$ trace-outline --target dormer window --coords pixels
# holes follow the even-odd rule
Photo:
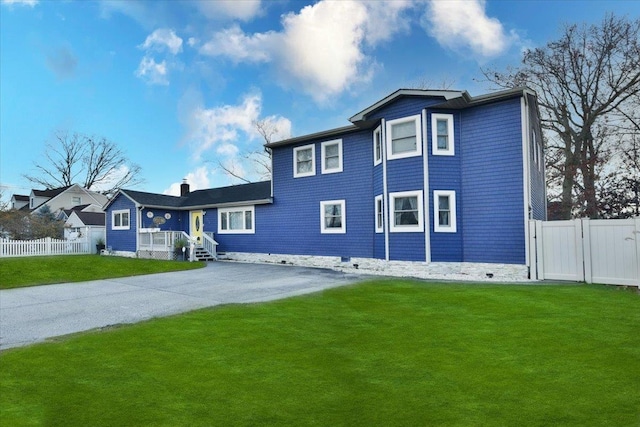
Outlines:
[[[399,119],[391,120],[387,122],[387,152],[389,161],[390,160],[422,155],[422,142],[420,124],[420,115],[411,116]]]

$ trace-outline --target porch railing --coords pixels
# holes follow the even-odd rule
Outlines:
[[[138,235],[139,249],[140,252],[145,252],[149,254],[156,254],[163,252],[173,254],[176,240],[183,239],[190,243],[187,247],[188,256],[190,260],[194,259],[195,240],[185,232],[181,231],[161,231],[154,229],[141,229]],[[211,255],[215,257],[217,253],[217,243],[214,238],[214,234],[210,232],[203,232],[202,247],[208,251]]]
[[[171,252],[173,251],[176,240],[183,239],[190,241],[190,236],[182,231],[161,231],[149,230],[151,231],[141,230],[138,235],[139,249],[146,251],[167,251]]]
[[[217,248],[218,244],[215,240],[214,237],[214,233],[210,232],[204,232],[203,235],[203,248],[209,252],[214,258],[217,258]]]

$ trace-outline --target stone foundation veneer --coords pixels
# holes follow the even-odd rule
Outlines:
[[[527,265],[480,263],[456,262],[434,262],[430,263],[405,261],[390,261],[368,258],[352,258],[343,261],[340,257],[292,255],[252,253],[228,252],[224,254],[219,254],[218,259],[243,262],[281,264],[332,269],[344,272],[386,276],[426,279],[479,281],[516,282],[529,281]]]

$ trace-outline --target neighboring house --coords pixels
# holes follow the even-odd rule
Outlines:
[[[197,239],[201,233],[215,238],[219,250],[232,259],[300,263],[329,266],[360,266],[378,270],[399,265],[407,271],[418,269],[446,272],[485,271],[491,275],[504,271],[526,277],[529,263],[528,219],[546,219],[543,147],[536,95],[525,87],[473,97],[464,91],[418,90],[398,90],[350,118],[351,125],[268,144],[272,157],[272,181],[190,192],[184,187],[182,196],[178,197],[122,190],[106,205],[107,243],[117,253],[140,256],[143,245],[169,230],[183,232]]]
[[[30,198],[29,197],[29,196],[24,195],[20,195],[14,194],[11,199],[11,209],[18,210],[22,209],[22,208],[26,207],[28,208]]]
[[[48,206],[50,210],[58,217],[66,219],[64,215],[61,216],[65,210],[69,210],[77,206],[83,206],[83,211],[88,212],[102,212],[102,207],[108,202],[108,198],[102,194],[88,190],[76,184],[69,186],[55,189],[41,190],[32,190],[29,196],[17,195],[12,195],[12,207],[16,209],[25,210],[35,213],[39,212],[44,206]]]
[[[100,240],[103,244],[106,238],[105,229],[105,212],[86,212],[80,209],[68,211],[68,216],[65,221],[64,232],[64,237],[66,240],[89,239],[90,248],[94,248]]]

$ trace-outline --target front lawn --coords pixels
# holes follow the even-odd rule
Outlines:
[[[0,258],[0,289],[59,283],[76,282],[157,273],[191,269],[203,267],[204,263],[197,263],[144,259],[91,255],[67,255],[63,256],[49,256],[6,258]]]
[[[406,281],[380,280],[270,303],[225,306],[72,337],[53,342],[5,351],[0,356],[0,409],[2,425],[98,426],[102,425],[225,426],[425,426],[637,426],[640,420],[640,300],[638,293],[601,286],[531,286],[439,284]]]

